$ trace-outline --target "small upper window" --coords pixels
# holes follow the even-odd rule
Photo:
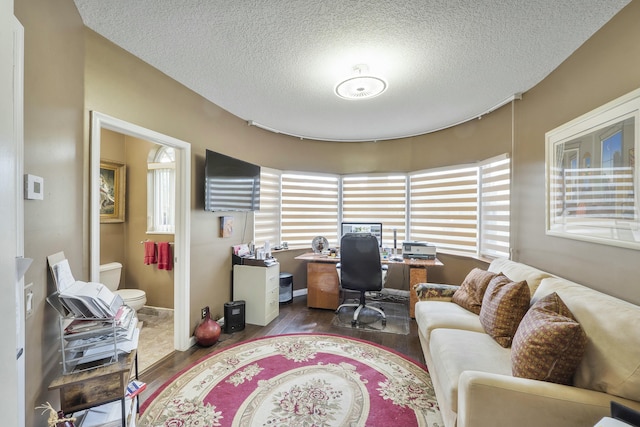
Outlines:
[[[148,158],[148,171],[147,178],[148,186],[147,197],[148,201],[147,216],[147,232],[162,233],[175,233],[175,148],[164,146],[158,146],[157,148],[150,151]]]

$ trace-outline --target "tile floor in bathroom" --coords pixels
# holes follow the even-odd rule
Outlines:
[[[174,310],[172,309],[145,306],[138,311],[138,319],[144,323],[140,333],[138,348],[138,371],[140,373],[161,359],[173,352],[174,346]]]

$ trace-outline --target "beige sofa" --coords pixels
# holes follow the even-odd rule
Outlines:
[[[592,427],[603,417],[609,415],[610,401],[614,400],[640,411],[640,307],[523,264],[504,259],[496,259],[487,270],[497,273],[501,272],[513,281],[526,280],[531,292],[531,304],[547,294],[556,292],[571,311],[586,333],[588,341],[584,355],[574,376],[574,385],[570,386],[512,376],[511,363],[511,348],[503,348],[485,333],[478,316],[445,298],[433,298],[423,294],[415,306],[415,316],[418,327],[420,341],[446,427],[541,427]]]

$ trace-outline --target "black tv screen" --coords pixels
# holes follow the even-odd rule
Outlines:
[[[206,149],[204,195],[206,211],[255,211],[260,209],[260,166],[237,159]]]

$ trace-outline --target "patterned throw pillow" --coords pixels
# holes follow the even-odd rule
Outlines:
[[[497,274],[477,268],[473,268],[468,274],[458,290],[456,290],[451,301],[470,311],[476,314],[479,314],[485,292],[489,283]]]
[[[426,283],[419,283],[413,286],[419,300],[450,300],[454,294],[459,288],[459,286],[453,285],[442,284]]]
[[[479,319],[486,333],[493,337],[501,346],[506,348],[510,347],[514,335],[522,319],[529,308],[530,300],[530,291],[526,281],[515,282],[503,275],[498,275],[491,280],[484,295],[480,312]]]
[[[554,292],[537,301],[530,309],[524,317],[513,339],[511,358],[512,362],[512,372],[514,376],[570,385],[577,367],[583,356],[587,342],[586,334],[573,315],[558,295]]]

